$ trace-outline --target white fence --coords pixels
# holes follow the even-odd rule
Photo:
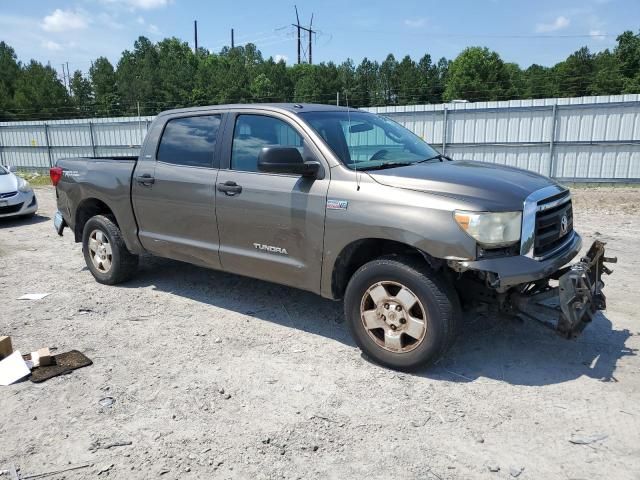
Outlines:
[[[588,97],[429,105],[379,107],[366,109],[387,116],[404,125],[451,157],[510,165],[568,181],[640,181],[640,95]]]
[[[453,158],[462,158],[516,166],[566,181],[609,182],[640,182],[640,95],[609,96],[492,102],[378,107],[365,109],[389,117],[404,125]],[[59,157],[72,156],[137,155],[147,129],[154,117],[124,117],[96,119],[20,122],[0,122],[0,163],[28,169],[49,168]]]

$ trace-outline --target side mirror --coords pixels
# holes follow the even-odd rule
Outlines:
[[[316,161],[309,162],[305,162],[299,150],[294,147],[270,146],[272,147],[263,147],[259,155],[258,162],[258,170],[264,172],[297,174],[310,177],[316,177],[320,168],[320,163]]]
[[[12,165],[8,165],[7,167],[6,165],[7,170],[11,173],[15,173],[17,172],[17,168],[16,167]]]

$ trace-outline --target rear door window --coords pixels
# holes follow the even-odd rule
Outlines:
[[[217,136],[221,121],[221,115],[202,115],[204,116],[184,117],[170,120],[165,127],[160,143],[157,156],[158,161],[179,165],[197,167],[204,167],[213,168],[214,153]]]

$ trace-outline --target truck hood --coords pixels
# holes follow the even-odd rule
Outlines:
[[[475,161],[463,161],[432,162],[368,172],[374,180],[383,185],[458,198],[473,204],[478,208],[490,210],[521,210],[526,197],[535,191],[551,185],[557,185],[553,180],[529,171],[517,168]]]
[[[0,193],[4,193],[17,191],[18,187],[18,182],[17,178],[14,174],[10,173],[4,175],[0,175]]]

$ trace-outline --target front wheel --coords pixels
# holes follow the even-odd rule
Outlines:
[[[446,352],[455,339],[461,314],[458,297],[451,285],[425,264],[409,257],[383,257],[365,264],[352,277],[345,293],[345,316],[354,339],[364,353],[380,364],[397,370],[409,370],[434,363]]]
[[[98,215],[89,219],[83,229],[83,251],[86,263],[94,278],[100,283],[111,285],[117,284],[127,280],[133,275],[136,270],[138,262],[138,256],[130,253],[125,244],[120,230],[111,216]]]

